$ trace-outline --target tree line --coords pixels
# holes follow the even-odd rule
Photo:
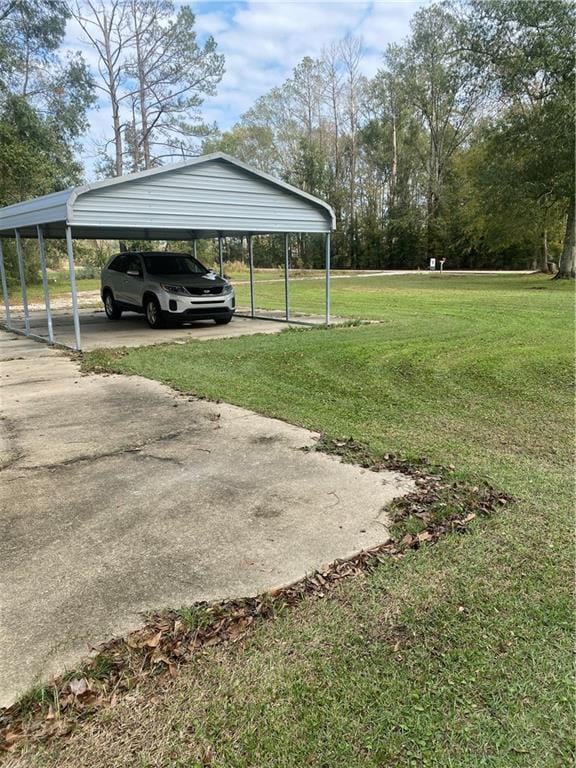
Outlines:
[[[559,277],[574,277],[574,5],[566,0],[475,0],[438,2],[415,12],[407,39],[382,51],[382,66],[372,79],[363,74],[363,41],[349,36],[326,47],[318,58],[304,57],[286,81],[258,99],[231,129],[222,132],[202,119],[204,97],[215,94],[226,65],[213,37],[198,41],[192,9],[163,0],[0,0],[0,206],[79,183],[83,172],[78,160],[79,142],[87,131],[87,109],[99,102],[105,136],[97,148],[99,176],[109,177],[156,166],[173,157],[222,150],[328,201],[335,209],[338,225],[332,242],[334,266],[356,268],[425,268],[430,258],[445,259],[450,268],[534,268],[548,273],[556,262]],[[322,249],[314,238],[300,237],[294,244],[294,259],[302,266],[320,266]],[[66,24],[73,22],[90,50],[91,68],[79,53],[62,54]],[[275,263],[277,243],[263,239],[258,250],[263,263]],[[14,272],[14,260],[8,248],[9,269]]]
[[[334,238],[334,263],[341,267],[425,267],[431,258],[445,258],[449,267],[535,268],[547,273],[559,261],[561,276],[574,275],[574,5],[556,0],[471,0],[465,3],[439,2],[414,13],[409,38],[384,50],[381,68],[372,80],[362,75],[362,41],[349,36],[327,47],[319,58],[304,57],[286,81],[257,100],[232,129],[204,142],[204,150],[223,150],[329,201],[336,211],[338,229]]]

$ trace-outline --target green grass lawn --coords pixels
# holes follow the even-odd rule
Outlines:
[[[120,356],[107,351],[86,355],[86,363],[158,379],[184,391],[233,403],[338,437],[351,437],[367,445],[374,458],[388,451],[450,465],[472,483],[485,478],[518,500],[495,517],[476,522],[466,535],[447,535],[436,545],[384,563],[368,576],[348,581],[323,601],[307,599],[287,613],[261,625],[239,645],[208,649],[160,689],[151,683],[79,727],[66,744],[57,741],[30,755],[22,765],[257,768],[378,768],[434,766],[455,768],[569,766],[574,758],[571,650],[573,630],[572,566],[573,490],[573,288],[541,277],[437,277],[419,276],[333,281],[334,314],[381,321],[375,324],[133,349]],[[320,282],[294,283],[293,302],[301,311],[318,312],[323,302]],[[259,286],[259,306],[273,308],[282,302],[281,283]]]
[[[51,298],[60,298],[64,296],[70,296],[70,286],[68,273],[56,273],[56,275],[49,280],[49,292]],[[43,288],[41,284],[34,283],[27,286],[27,299],[29,303],[44,302],[44,297]],[[100,288],[100,279],[82,278],[76,280],[77,291],[98,291]],[[11,285],[9,291],[10,302],[13,304],[21,304],[22,300],[21,291],[19,285]]]

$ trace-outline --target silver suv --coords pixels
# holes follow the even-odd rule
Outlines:
[[[207,268],[189,254],[157,251],[120,253],[111,259],[101,271],[101,295],[107,317],[111,320],[118,320],[124,310],[144,313],[151,328],[161,328],[169,320],[186,321],[212,319],[218,324],[230,323],[235,310],[235,294],[230,282]]]

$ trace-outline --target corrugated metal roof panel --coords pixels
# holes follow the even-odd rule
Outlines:
[[[69,189],[54,193],[5,207],[0,209],[0,230],[9,229],[58,221],[66,220],[67,202],[74,189]]]
[[[324,232],[331,228],[329,213],[320,205],[285,188],[259,177],[225,160],[215,159],[201,164],[177,168],[169,173],[134,179],[125,183],[80,192],[73,203],[70,222],[73,226],[144,226],[148,228],[187,228],[195,230],[226,230],[279,232],[286,231]]]
[[[219,153],[178,164],[96,183],[0,209],[0,230],[20,228],[23,235],[32,235],[34,225],[63,222],[47,228],[47,236],[59,236],[65,222],[71,224],[75,236],[112,237],[111,232],[125,231],[127,239],[131,232],[146,230],[156,237],[159,232],[207,233],[212,232],[327,232],[334,227],[334,214],[326,203],[223,154]]]

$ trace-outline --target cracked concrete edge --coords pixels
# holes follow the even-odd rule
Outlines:
[[[16,430],[10,418],[4,414],[0,414],[0,472],[11,468],[24,456],[23,452],[18,450],[17,445],[17,435]]]
[[[113,451],[103,452],[78,456],[58,462],[45,464],[25,465],[18,467],[14,466],[18,462],[18,458],[11,462],[9,467],[4,466],[0,467],[0,471],[10,468],[24,471],[45,470],[50,470],[62,468],[84,462],[94,462],[104,459],[131,453],[137,454],[149,446],[176,438],[186,433],[186,430],[175,431],[146,440],[131,446],[126,446]],[[167,457],[160,457],[147,454],[148,457],[157,459],[163,461],[175,461]]]

